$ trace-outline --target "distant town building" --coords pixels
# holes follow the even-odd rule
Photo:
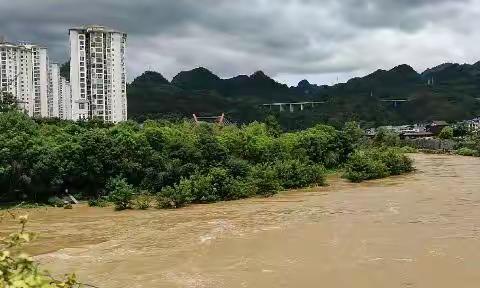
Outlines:
[[[470,120],[466,120],[459,123],[459,124],[464,125],[465,125],[468,130],[473,131],[479,131],[480,129],[480,117],[478,117]]]
[[[125,33],[101,26],[92,25],[83,27],[73,28],[69,30],[70,43],[70,75],[72,106],[72,119],[76,120],[83,119],[99,118],[107,122],[118,122],[127,120],[126,70],[125,59],[125,53],[127,36]]]
[[[440,133],[444,128],[448,126],[448,123],[445,121],[433,121],[426,125],[426,131],[436,135],[440,134]]]
[[[427,138],[433,137],[434,133],[427,131],[428,125],[422,124],[413,124],[411,125],[389,126],[384,126],[376,128],[370,128],[365,131],[368,137],[373,137],[377,134],[379,129],[383,129],[386,130],[391,131],[397,134],[403,139]]]

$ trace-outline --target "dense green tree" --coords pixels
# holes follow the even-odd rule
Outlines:
[[[446,127],[444,128],[443,128],[439,135],[439,138],[442,139],[446,140],[447,139],[452,139],[454,136],[454,129],[451,127]]]
[[[280,123],[277,118],[273,115],[269,115],[265,118],[264,122],[267,127],[267,132],[268,130],[269,134],[275,137],[278,137],[283,132]]]
[[[344,164],[355,149],[361,146],[363,135],[356,124],[347,124],[341,132],[330,126],[320,125],[302,131],[284,133],[276,129],[274,134],[268,124],[256,122],[243,126],[206,124],[198,125],[187,122],[147,121],[142,124],[130,121],[114,125],[94,121],[90,122],[52,121],[32,119],[14,109],[0,112],[0,201],[46,201],[53,197],[63,196],[67,191],[81,198],[90,199],[93,206],[100,202],[91,199],[110,197],[122,209],[132,205],[134,191],[144,191],[157,195],[161,207],[179,207],[192,203],[201,203],[236,199],[258,195],[269,196],[284,188],[297,188],[323,184],[325,173],[323,167],[336,168]]]
[[[392,146],[392,147],[401,145],[400,144],[400,138],[398,134],[392,131],[385,128],[379,128],[373,140],[373,141],[376,146]]]
[[[4,90],[0,90],[0,112],[6,112],[11,111],[17,109],[17,101],[12,93],[3,91]]]

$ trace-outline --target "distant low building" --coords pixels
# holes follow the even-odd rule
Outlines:
[[[478,117],[473,119],[460,122],[460,124],[465,125],[468,130],[473,131],[479,131],[480,129],[480,117]]]
[[[371,128],[366,130],[365,133],[368,137],[373,137],[377,134],[379,129],[384,129],[393,132],[397,134],[403,139],[408,139],[429,138],[435,136],[435,134],[427,130],[428,125],[422,124],[414,124],[410,125],[390,126],[384,126],[376,128]]]
[[[445,121],[433,121],[426,125],[426,131],[431,133],[434,135],[438,135],[444,128],[448,126],[448,123]]]
[[[400,137],[403,139],[412,139],[425,138],[429,138],[434,136],[434,134],[430,132],[422,131],[411,131],[409,132],[405,132],[400,134]]]

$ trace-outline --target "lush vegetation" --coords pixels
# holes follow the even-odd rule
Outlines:
[[[399,145],[398,136],[382,130],[372,141],[367,140],[358,125],[352,122],[347,123],[341,131],[330,126],[320,125],[301,131],[284,133],[276,118],[269,116],[264,123],[255,122],[242,126],[228,125],[224,126],[204,124],[196,125],[188,122],[146,121],[141,124],[134,122],[126,122],[116,125],[106,124],[94,120],[87,122],[76,122],[41,119],[34,120],[16,111],[8,97],[2,97],[0,123],[0,201],[20,201],[47,202],[55,206],[63,206],[61,197],[68,193],[82,199],[89,199],[90,206],[105,206],[107,202],[113,203],[118,210],[133,208],[146,209],[150,206],[150,199],[155,196],[158,208],[177,208],[193,203],[206,203],[258,196],[270,196],[282,189],[292,189],[325,184],[326,170],[342,167],[347,163],[348,175],[361,174],[347,178],[357,181],[406,172],[410,169],[398,169],[386,162],[388,172],[382,172],[377,162],[383,162],[375,158],[367,165],[371,153],[365,156],[357,149],[373,146],[381,148]],[[396,159],[404,156],[388,151],[383,152]],[[379,173],[369,172],[370,167]]]
[[[458,137],[457,142],[458,140],[458,145],[457,154],[465,156],[480,156],[480,131],[469,131],[466,135],[462,137]]]
[[[156,118],[191,118],[192,113],[219,115],[225,111],[229,118],[238,123],[246,123],[256,120],[263,120],[269,113],[275,113],[284,129],[291,130],[305,129],[320,123],[327,123],[338,128],[348,121],[362,121],[362,126],[373,127],[385,125],[413,123],[422,121],[439,120],[452,121],[470,119],[480,114],[480,102],[476,99],[480,93],[480,62],[473,65],[444,64],[419,74],[408,65],[400,65],[388,71],[378,70],[364,77],[351,79],[346,83],[342,83],[331,86],[316,86],[303,79],[296,87],[288,87],[275,81],[260,71],[248,76],[242,75],[228,79],[222,79],[206,69],[201,68],[180,72],[171,82],[158,73],[149,71],[140,76],[128,85],[129,115],[134,119],[140,120]],[[306,101],[324,101],[325,103],[290,113],[285,106],[285,112],[279,113],[278,107],[270,109],[259,107],[263,103],[286,102],[303,102]],[[406,99],[410,101],[395,104],[381,100]]]
[[[146,197],[153,194],[158,200],[158,206],[173,208],[193,203],[205,203],[249,197],[259,195],[271,195],[282,189],[298,188],[325,184],[325,170],[342,166],[363,139],[362,131],[355,125],[350,124],[340,131],[328,126],[318,125],[309,129],[292,133],[283,133],[272,119],[269,124],[255,123],[244,126],[195,125],[187,122],[177,122],[147,121],[142,124],[127,122],[113,126],[94,121],[78,123],[54,120],[35,120],[15,111],[0,112],[0,199],[4,201],[24,201],[62,203],[59,198],[67,191],[80,199],[90,199],[91,206],[104,206],[106,201],[113,202],[118,210],[136,207],[146,209]],[[143,201],[136,198],[143,194]]]

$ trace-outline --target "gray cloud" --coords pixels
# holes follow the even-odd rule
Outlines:
[[[126,31],[129,35],[128,63],[130,79],[147,69],[154,69],[171,78],[181,70],[204,66],[224,77],[251,73],[259,68],[280,80],[292,83],[303,77],[309,77],[319,82],[330,81],[338,74],[341,79],[364,74],[379,68],[387,69],[402,63],[409,63],[419,70],[447,61],[468,62],[478,61],[479,49],[475,47],[480,39],[480,33],[476,29],[480,23],[480,0],[239,0],[235,1],[225,0],[62,0],[0,0],[0,33],[13,41],[31,41],[43,44],[49,47],[52,59],[61,62],[68,58],[68,27],[86,24],[102,24]]]

